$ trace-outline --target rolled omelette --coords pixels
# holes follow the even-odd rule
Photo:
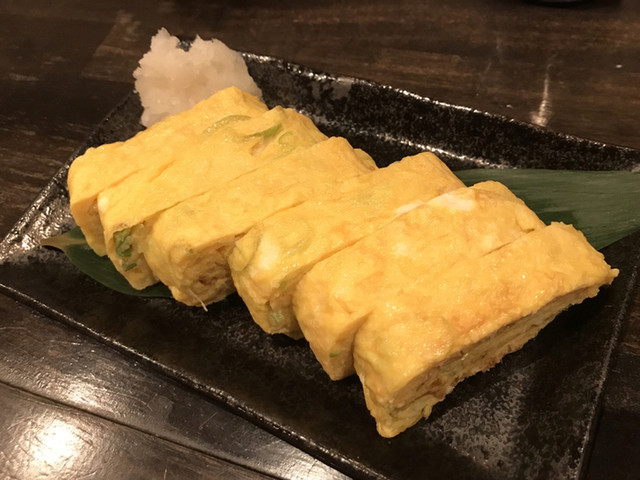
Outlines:
[[[374,161],[363,151],[354,149],[344,138],[331,138],[305,149],[301,149],[235,179],[207,193],[194,197],[160,213],[156,219],[147,223],[148,234],[145,241],[144,253],[149,266],[162,283],[166,284],[178,301],[191,305],[205,305],[222,299],[235,290],[230,274],[227,258],[237,239],[258,222],[278,212],[301,203],[310,198],[321,198],[325,192],[332,192],[336,184],[350,178],[370,172],[376,168]]]
[[[82,155],[76,158],[69,168],[68,177],[68,187],[70,199],[70,209],[75,222],[82,230],[88,243],[97,254],[106,255],[103,232],[98,213],[97,204],[98,194],[140,170],[153,165],[159,167],[172,162],[177,154],[203,138],[203,132],[220,120],[232,116],[256,116],[268,111],[267,107],[257,98],[234,87],[231,87],[220,91],[197,104],[191,109],[169,117],[125,141],[112,143],[89,149]]]
[[[101,192],[98,197],[98,209],[103,229],[107,255],[118,270],[134,288],[141,289],[156,283],[157,279],[146,262],[142,243],[146,235],[146,222],[159,212],[172,207],[182,201],[220,187],[224,183],[256,169],[296,150],[327,139],[315,126],[311,120],[291,109],[276,107],[256,117],[237,116],[227,117],[216,124],[204,135],[207,140],[183,150],[172,164],[158,168],[150,167],[133,174],[116,185]]]
[[[233,281],[256,323],[268,333],[283,333],[296,339],[303,335],[293,312],[291,300],[299,279],[316,263],[370,234],[420,203],[464,185],[434,154],[422,153],[345,182],[340,192],[332,199],[320,201],[311,200],[272,216],[254,226],[237,242],[229,258]]]
[[[293,297],[294,312],[304,335],[315,355],[331,379],[338,380],[354,373],[353,358],[353,341],[360,326],[367,321],[367,316],[391,295],[405,288],[423,276],[436,278],[454,264],[471,260],[497,249],[534,230],[544,228],[544,222],[505,186],[496,182],[488,181],[445,193],[411,210],[377,231],[315,265],[299,282]]]
[[[505,355],[520,348],[564,309],[598,293],[600,287],[611,283],[618,272],[607,265],[602,254],[593,249],[583,235],[572,227],[556,222],[546,227],[535,230],[481,257],[457,263],[437,276],[426,275],[402,291],[385,293],[387,302],[379,303],[355,335],[354,348],[355,369],[363,385],[366,403],[377,424],[378,433],[386,437],[395,436],[424,417],[428,417],[434,404],[440,401],[464,378],[492,367]]]

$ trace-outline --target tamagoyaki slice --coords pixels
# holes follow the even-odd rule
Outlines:
[[[330,378],[337,380],[353,374],[353,340],[357,331],[378,304],[386,301],[388,296],[405,288],[423,276],[437,278],[454,264],[476,258],[503,246],[531,231],[544,227],[544,222],[505,186],[497,182],[487,181],[448,192],[414,208],[377,231],[315,265],[299,282],[293,297],[294,311],[303,333],[311,348]]]
[[[433,153],[421,153],[347,181],[331,198],[320,201],[311,200],[272,216],[254,226],[236,245],[229,259],[234,284],[257,324],[268,333],[283,333],[299,339],[302,333],[293,312],[292,299],[298,280],[315,264],[377,230],[417,204],[464,185]]]
[[[171,164],[160,168],[150,167],[134,174],[113,187],[105,190],[98,195],[98,208],[103,229],[107,254],[117,269],[134,288],[142,289],[158,281],[146,262],[143,249],[147,222],[155,215],[187,199],[218,188],[231,180],[254,170],[296,150],[327,139],[315,126],[311,120],[291,109],[276,107],[258,116],[252,117],[237,116],[228,117],[213,125],[202,135],[208,139],[184,149]]]
[[[346,139],[334,137],[306,148],[301,149],[231,181],[210,192],[191,198],[159,214],[156,219],[149,223],[145,251],[147,262],[160,281],[169,286],[176,300],[191,305],[204,305],[220,300],[235,290],[227,262],[227,258],[237,239],[259,221],[311,198],[316,199],[333,190],[336,184],[352,177],[364,174],[376,168],[375,163],[365,152],[354,149]]]
[[[136,172],[149,166],[161,167],[171,162],[186,148],[204,139],[204,132],[221,119],[233,116],[256,116],[265,112],[269,109],[257,98],[234,87],[230,87],[218,92],[186,111],[171,116],[139,133],[127,140],[90,148],[74,160],[69,169],[68,176],[68,187],[70,199],[70,209],[75,222],[82,230],[89,245],[98,255],[106,255],[106,249],[97,207],[98,194]]]
[[[378,432],[385,437],[395,436],[424,417],[428,417],[434,404],[440,401],[464,378],[492,367],[507,354],[519,349],[563,310],[597,294],[600,287],[610,284],[619,272],[607,265],[602,254],[592,247],[581,232],[568,225],[553,223],[543,228],[535,230],[481,257],[457,263],[437,276],[424,276],[404,290],[387,294],[387,302],[378,305],[355,335],[354,348],[355,369],[363,385],[366,403],[377,424]]]

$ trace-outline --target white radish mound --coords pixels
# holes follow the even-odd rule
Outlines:
[[[163,28],[152,38],[150,50],[140,59],[139,66],[134,72],[135,88],[139,95],[144,109],[141,121],[144,126],[148,127],[168,116],[188,109],[217,91],[231,86],[235,86],[251,94],[261,97],[261,91],[249,74],[247,67],[241,54],[232,50],[222,42],[216,39],[204,41],[198,35],[187,52],[180,48],[178,38],[169,34],[167,30]]]

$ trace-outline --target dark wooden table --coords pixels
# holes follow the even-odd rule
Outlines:
[[[640,3],[627,0],[594,0],[561,9],[517,0],[334,1],[298,2],[174,0],[125,2],[121,0],[87,1],[4,0],[0,5],[0,236],[4,236],[55,172],[132,87],[132,73],[151,36],[163,25],[172,33],[220,38],[233,48],[276,56],[320,70],[356,76],[399,87],[428,97],[499,114],[590,139],[640,149]],[[144,366],[122,353],[0,294],[0,478],[54,478],[265,478],[306,479],[341,478],[341,474],[284,442],[219,408],[212,400]],[[640,478],[640,296],[636,289],[635,302],[613,362],[586,478]]]

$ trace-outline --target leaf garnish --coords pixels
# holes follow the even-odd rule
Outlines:
[[[72,264],[82,272],[108,288],[124,294],[147,297],[161,297],[170,298],[171,294],[166,286],[159,283],[141,290],[134,289],[116,269],[108,258],[97,255],[88,245],[79,227],[76,227],[60,235],[45,239],[40,243],[44,246],[49,246],[63,251]]]
[[[620,171],[580,171],[533,169],[473,169],[454,172],[467,186],[486,180],[493,180],[501,182],[520,198],[545,222],[557,221],[571,224],[583,232],[594,248],[601,249],[640,229],[640,172]]]
[[[595,248],[601,249],[640,229],[640,173],[624,171],[578,171],[531,169],[473,169],[454,172],[468,186],[482,181],[495,180],[505,184],[514,194],[520,198],[545,222],[559,221],[571,224],[582,231]],[[43,240],[42,245],[56,248],[63,251],[72,263],[81,271],[105,286],[125,294],[149,297],[171,297],[168,288],[160,283],[140,291],[132,288],[126,280],[115,268],[108,258],[98,256],[88,245],[80,229],[76,227],[63,234]],[[122,231],[120,255],[126,257],[128,232]],[[275,325],[283,320],[275,313],[269,318]]]

